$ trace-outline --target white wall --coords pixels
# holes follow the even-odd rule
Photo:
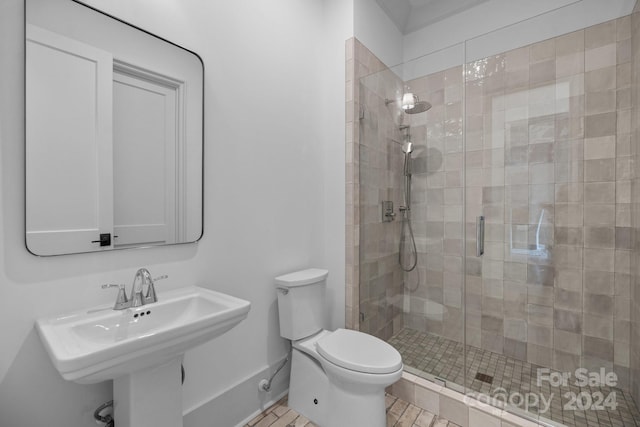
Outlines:
[[[635,5],[635,0],[540,0],[536,1],[512,0],[491,0],[473,8],[406,35],[403,39],[404,80],[408,80],[462,64],[466,60],[478,59],[557,36],[629,14]]]
[[[3,0],[0,5],[0,236],[0,414],[1,426],[90,426],[93,409],[111,397],[110,383],[82,386],[63,381],[51,364],[33,327],[35,319],[84,306],[111,303],[115,295],[98,289],[101,282],[130,282],[137,267],[146,266],[155,274],[170,274],[157,291],[188,285],[200,285],[250,300],[253,304],[248,319],[224,336],[186,354],[185,363],[184,409],[192,414],[206,410],[211,398],[222,404],[230,389],[240,394],[233,403],[236,411],[213,412],[216,425],[233,425],[269,399],[259,394],[254,381],[283,358],[289,348],[279,336],[273,276],[312,265],[332,269],[329,291],[339,308],[331,313],[331,326],[340,326],[344,320],[344,40],[352,34],[352,15],[341,15],[350,9],[336,0],[305,0],[209,2],[168,0],[107,1],[91,0],[93,5],[198,53],[205,62],[205,230],[203,239],[196,245],[45,258],[32,257],[24,247],[24,88],[22,0]],[[199,416],[187,417],[187,425],[198,425]],[[341,55],[334,52],[340,39]],[[245,106],[238,105],[237,99],[247,100]]]
[[[345,52],[346,40],[354,37],[354,7],[353,0],[324,0],[324,22],[323,37],[324,53],[320,67],[323,79],[322,120],[322,145],[325,150],[324,168],[325,192],[324,214],[325,222],[325,256],[326,266],[330,271],[327,285],[333,301],[330,313],[330,328],[344,327],[345,321],[345,226],[346,181],[345,172],[345,90]]]
[[[354,33],[356,38],[361,42],[383,62],[390,67],[403,63],[403,58],[402,52],[403,46],[403,36],[393,22],[380,7],[377,2],[370,0],[353,0],[354,18]]]

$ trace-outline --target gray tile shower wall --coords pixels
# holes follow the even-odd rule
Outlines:
[[[397,115],[396,96],[402,89],[402,80],[385,66],[381,71],[361,77],[359,87],[360,113],[359,128],[359,161],[360,251],[359,255],[360,271],[360,291],[359,298],[360,330],[387,340],[402,327],[403,277],[398,261],[400,226],[400,221],[382,222],[382,201],[392,201],[396,211],[402,203],[402,180],[403,158],[400,146],[401,137],[399,128],[401,116]],[[378,69],[382,63],[361,45],[357,44],[357,51]]]
[[[402,276],[397,260],[398,254],[399,226],[397,221],[381,224],[381,201],[386,200],[393,201],[396,208],[400,205],[401,194],[400,177],[402,162],[399,149],[392,141],[400,138],[399,130],[394,123],[393,110],[384,102],[388,99],[394,99],[403,82],[371,52],[356,39],[349,39],[346,44],[346,84],[347,98],[346,173],[347,177],[346,264],[346,327],[370,333],[383,339],[388,339],[403,327],[402,303],[403,299]]]

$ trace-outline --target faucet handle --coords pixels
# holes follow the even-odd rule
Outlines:
[[[115,303],[113,308],[116,310],[121,310],[128,307],[128,299],[126,293],[124,284],[102,284],[101,289],[118,288],[118,292]]]
[[[152,279],[152,280],[155,284],[156,281],[167,279],[169,276],[165,274],[165,275],[160,276]]]
[[[103,289],[114,288],[123,288],[126,286],[123,284],[105,284],[101,285],[102,290]]]

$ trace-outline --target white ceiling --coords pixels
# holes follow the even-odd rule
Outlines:
[[[441,20],[476,6],[489,0],[375,0],[394,23],[402,34],[407,34],[420,29]]]

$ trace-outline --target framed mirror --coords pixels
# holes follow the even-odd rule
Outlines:
[[[45,256],[193,242],[201,238],[203,227],[203,126],[204,74],[203,63],[195,53],[101,12],[76,0],[25,0],[26,100],[26,246],[32,254]]]

